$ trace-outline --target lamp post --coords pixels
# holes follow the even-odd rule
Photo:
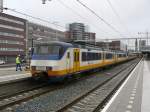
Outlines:
[[[33,40],[33,32],[31,32],[33,31],[29,32],[29,36],[31,40],[31,45],[30,43],[31,46],[31,50],[30,48],[31,52],[31,57],[33,54],[33,46],[34,48],[33,42],[34,38]]]

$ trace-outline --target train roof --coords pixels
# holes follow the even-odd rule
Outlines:
[[[69,43],[57,41],[51,41],[49,42],[38,43],[35,45],[59,45],[65,47],[73,47],[73,45]]]
[[[62,42],[58,41],[50,41],[46,42],[36,43],[36,45],[60,45],[60,46],[68,48],[68,47],[75,48],[79,48],[93,50],[98,50],[106,52],[113,52],[111,53],[116,52],[118,54],[123,54],[127,52],[119,51],[114,51],[101,49],[100,47],[96,46],[92,46],[91,44],[91,47],[89,43],[89,45],[84,44],[86,45],[83,44],[71,43]]]

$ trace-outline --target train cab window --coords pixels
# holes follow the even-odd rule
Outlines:
[[[37,55],[38,54],[44,54],[42,55],[47,54],[49,53],[48,50],[48,46],[38,46],[35,51]]]
[[[37,46],[36,49],[35,53],[41,55],[59,55],[59,56],[63,54],[64,52],[63,48],[61,46],[53,45],[40,45],[42,46]]]
[[[62,50],[60,46],[49,46],[49,54],[58,55],[60,55],[60,51]]]

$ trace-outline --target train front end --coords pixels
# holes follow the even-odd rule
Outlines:
[[[63,68],[62,59],[64,55],[67,48],[66,46],[61,43],[51,42],[53,43],[47,43],[37,44],[34,49],[34,53],[33,53],[30,66],[31,70],[32,77],[35,79],[53,79],[59,77],[60,69]]]

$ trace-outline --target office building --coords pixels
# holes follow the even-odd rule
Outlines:
[[[73,40],[83,40],[84,38],[85,27],[83,23],[73,23],[69,25],[70,39]]]
[[[34,46],[34,43],[42,42],[55,41],[66,41],[65,32],[51,28],[46,26],[31,22],[28,21],[27,28],[27,30],[28,28],[27,33],[28,31],[27,36],[28,34],[27,38],[28,42],[27,44],[27,48],[32,48],[30,47]]]
[[[10,15],[2,13],[0,13],[0,60],[4,60],[6,62],[15,62],[15,59],[16,55],[20,54],[23,58],[25,56],[26,46],[26,20],[21,18],[20,18]]]
[[[3,12],[3,0],[0,0],[0,13]]]
[[[96,33],[89,32],[85,32],[84,35],[84,40],[86,40],[90,42],[91,43],[95,43],[96,36],[95,38],[96,34]]]

